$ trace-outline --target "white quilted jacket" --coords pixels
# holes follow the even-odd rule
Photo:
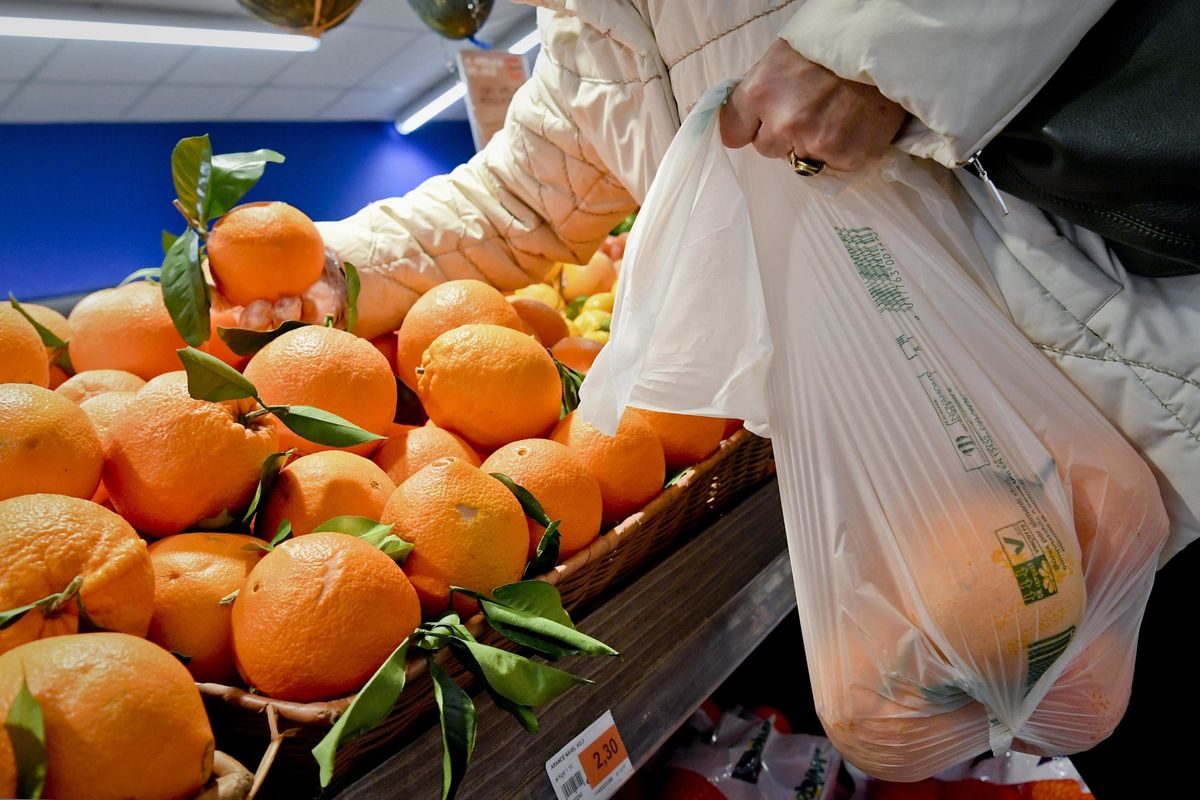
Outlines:
[[[321,224],[327,244],[362,270],[359,333],[370,337],[395,329],[418,295],[447,278],[479,278],[507,291],[541,278],[554,261],[583,262],[609,230],[640,203],[682,118],[708,86],[748,70],[776,37],[784,37],[799,53],[847,78],[873,84],[912,114],[897,143],[911,153],[955,168],[983,146],[1034,95],[1112,0],[1069,0],[1035,3],[989,3],[973,0],[539,0],[542,47],[532,78],[514,99],[505,128],[473,160],[446,176],[431,179],[404,197],[376,202],[345,221]],[[1010,216],[1000,217],[977,180],[958,171],[959,185],[949,180],[988,260],[991,274],[979,277],[1027,336],[1066,372],[1142,452],[1156,473],[1173,524],[1164,560],[1200,534],[1200,346],[1200,278],[1146,279],[1127,275],[1096,238],[1009,197]]]

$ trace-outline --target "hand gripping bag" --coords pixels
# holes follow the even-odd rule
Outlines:
[[[611,337],[582,386],[581,416],[610,433],[626,406],[746,419],[751,430],[772,436],[811,686],[818,713],[834,746],[863,771],[890,780],[920,780],[989,749],[1064,754],[1087,749],[1111,733],[1128,701],[1138,629],[1168,525],[1157,487],[1145,463],[1078,390],[1028,343],[976,282],[979,253],[953,200],[929,170],[900,155],[844,181],[832,176],[804,180],[779,161],[721,147],[717,127],[719,107],[731,84],[723,84],[697,102],[663,161],[627,245]]]

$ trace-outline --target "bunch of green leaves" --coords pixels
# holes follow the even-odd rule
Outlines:
[[[611,230],[610,235],[616,236],[630,231],[637,217],[637,212],[635,211],[629,215]]]
[[[75,371],[71,362],[68,351],[69,342],[60,338],[52,331],[34,319],[16,299],[10,291],[9,298],[11,306],[27,320],[35,329],[38,333],[44,346],[52,350],[50,359],[52,364],[59,366],[68,376],[74,375]]]
[[[555,365],[558,372],[562,389],[560,413],[560,419],[565,417],[579,406],[579,391],[585,376],[554,358]]]
[[[177,236],[163,232],[164,258],[159,276],[163,288],[164,300],[177,330],[188,344],[197,346],[210,337],[210,298],[201,265],[209,232],[209,225],[234,207],[262,176],[267,163],[283,163],[284,157],[276,152],[264,149],[249,152],[213,155],[209,136],[205,135],[181,139],[173,150],[171,164],[176,197],[174,204],[184,218],[187,227]]]
[[[11,744],[17,775],[17,797],[39,800],[42,796],[46,774],[47,756],[45,741],[44,718],[39,704],[23,679],[20,689],[14,698],[4,721],[4,728]]]
[[[438,651],[447,647],[463,668],[479,679],[496,706],[513,715],[528,733],[536,733],[539,725],[533,709],[546,704],[587,679],[509,651],[479,642],[453,612],[436,621],[419,626],[371,677],[324,739],[313,749],[323,788],[331,781],[338,746],[382,722],[394,708],[405,685],[405,665],[410,648],[425,650],[441,723],[443,747],[443,800],[453,798],[464,776],[474,747],[476,732],[475,707],[470,697],[432,657]],[[556,588],[542,581],[524,581],[495,588],[491,597],[455,586],[450,592],[477,599],[488,624],[503,636],[551,660],[577,654],[616,656],[616,650],[576,629],[562,604]]]

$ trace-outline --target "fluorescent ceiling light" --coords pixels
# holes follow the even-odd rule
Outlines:
[[[539,30],[535,29],[523,37],[507,49],[509,53],[523,55],[531,50],[540,43]]]
[[[402,134],[408,134],[414,131],[464,97],[466,92],[465,85],[459,80],[450,88],[408,117],[394,126]]]
[[[0,36],[177,45],[300,52],[315,50],[320,44],[317,38],[300,35],[234,30],[58,19],[0,16]]]
[[[413,132],[464,97],[466,93],[465,85],[460,81],[403,120],[394,124],[399,133],[406,135]],[[540,43],[540,38],[536,28],[507,49],[510,54],[524,55]]]

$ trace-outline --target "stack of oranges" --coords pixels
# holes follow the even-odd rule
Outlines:
[[[378,436],[373,441],[337,448],[304,438],[250,398],[213,402],[192,398],[177,350],[183,348],[156,282],[136,282],[88,295],[67,318],[31,304],[24,310],[67,344],[73,375],[20,311],[0,305],[0,561],[0,612],[46,600],[0,632],[0,719],[5,716],[24,680],[46,714],[49,794],[156,797],[189,796],[210,777],[213,739],[195,688],[186,680],[244,684],[272,697],[298,701],[325,700],[354,692],[422,621],[451,609],[470,614],[474,604],[448,592],[453,584],[483,593],[520,579],[544,532],[494,473],[504,474],[533,494],[561,529],[560,559],[567,559],[660,493],[669,475],[710,455],[725,434],[725,421],[629,410],[614,437],[605,436],[562,407],[561,364],[584,373],[607,340],[618,264],[601,252],[586,265],[561,265],[547,282],[506,295],[482,282],[460,279],[436,286],[417,301],[396,333],[370,341],[332,326],[306,325],[278,336],[248,358],[236,356],[214,337],[200,349],[240,367],[266,406],[315,406]],[[261,259],[271,258],[275,276],[293,248],[305,282],[314,280],[317,251],[289,206],[275,214],[267,203],[225,217],[242,239],[211,253],[220,259],[217,284],[251,303]],[[378,521],[415,547],[402,565],[362,538],[329,530],[324,523],[348,515]],[[398,392],[414,393],[429,420],[422,424],[396,424]],[[0,793],[8,790],[7,743],[0,729]],[[87,681],[70,682],[67,664],[97,664]],[[250,247],[255,224],[281,247]],[[223,325],[238,315],[228,305],[218,310]],[[263,484],[264,462],[282,467]],[[111,769],[136,755],[137,768]]]

